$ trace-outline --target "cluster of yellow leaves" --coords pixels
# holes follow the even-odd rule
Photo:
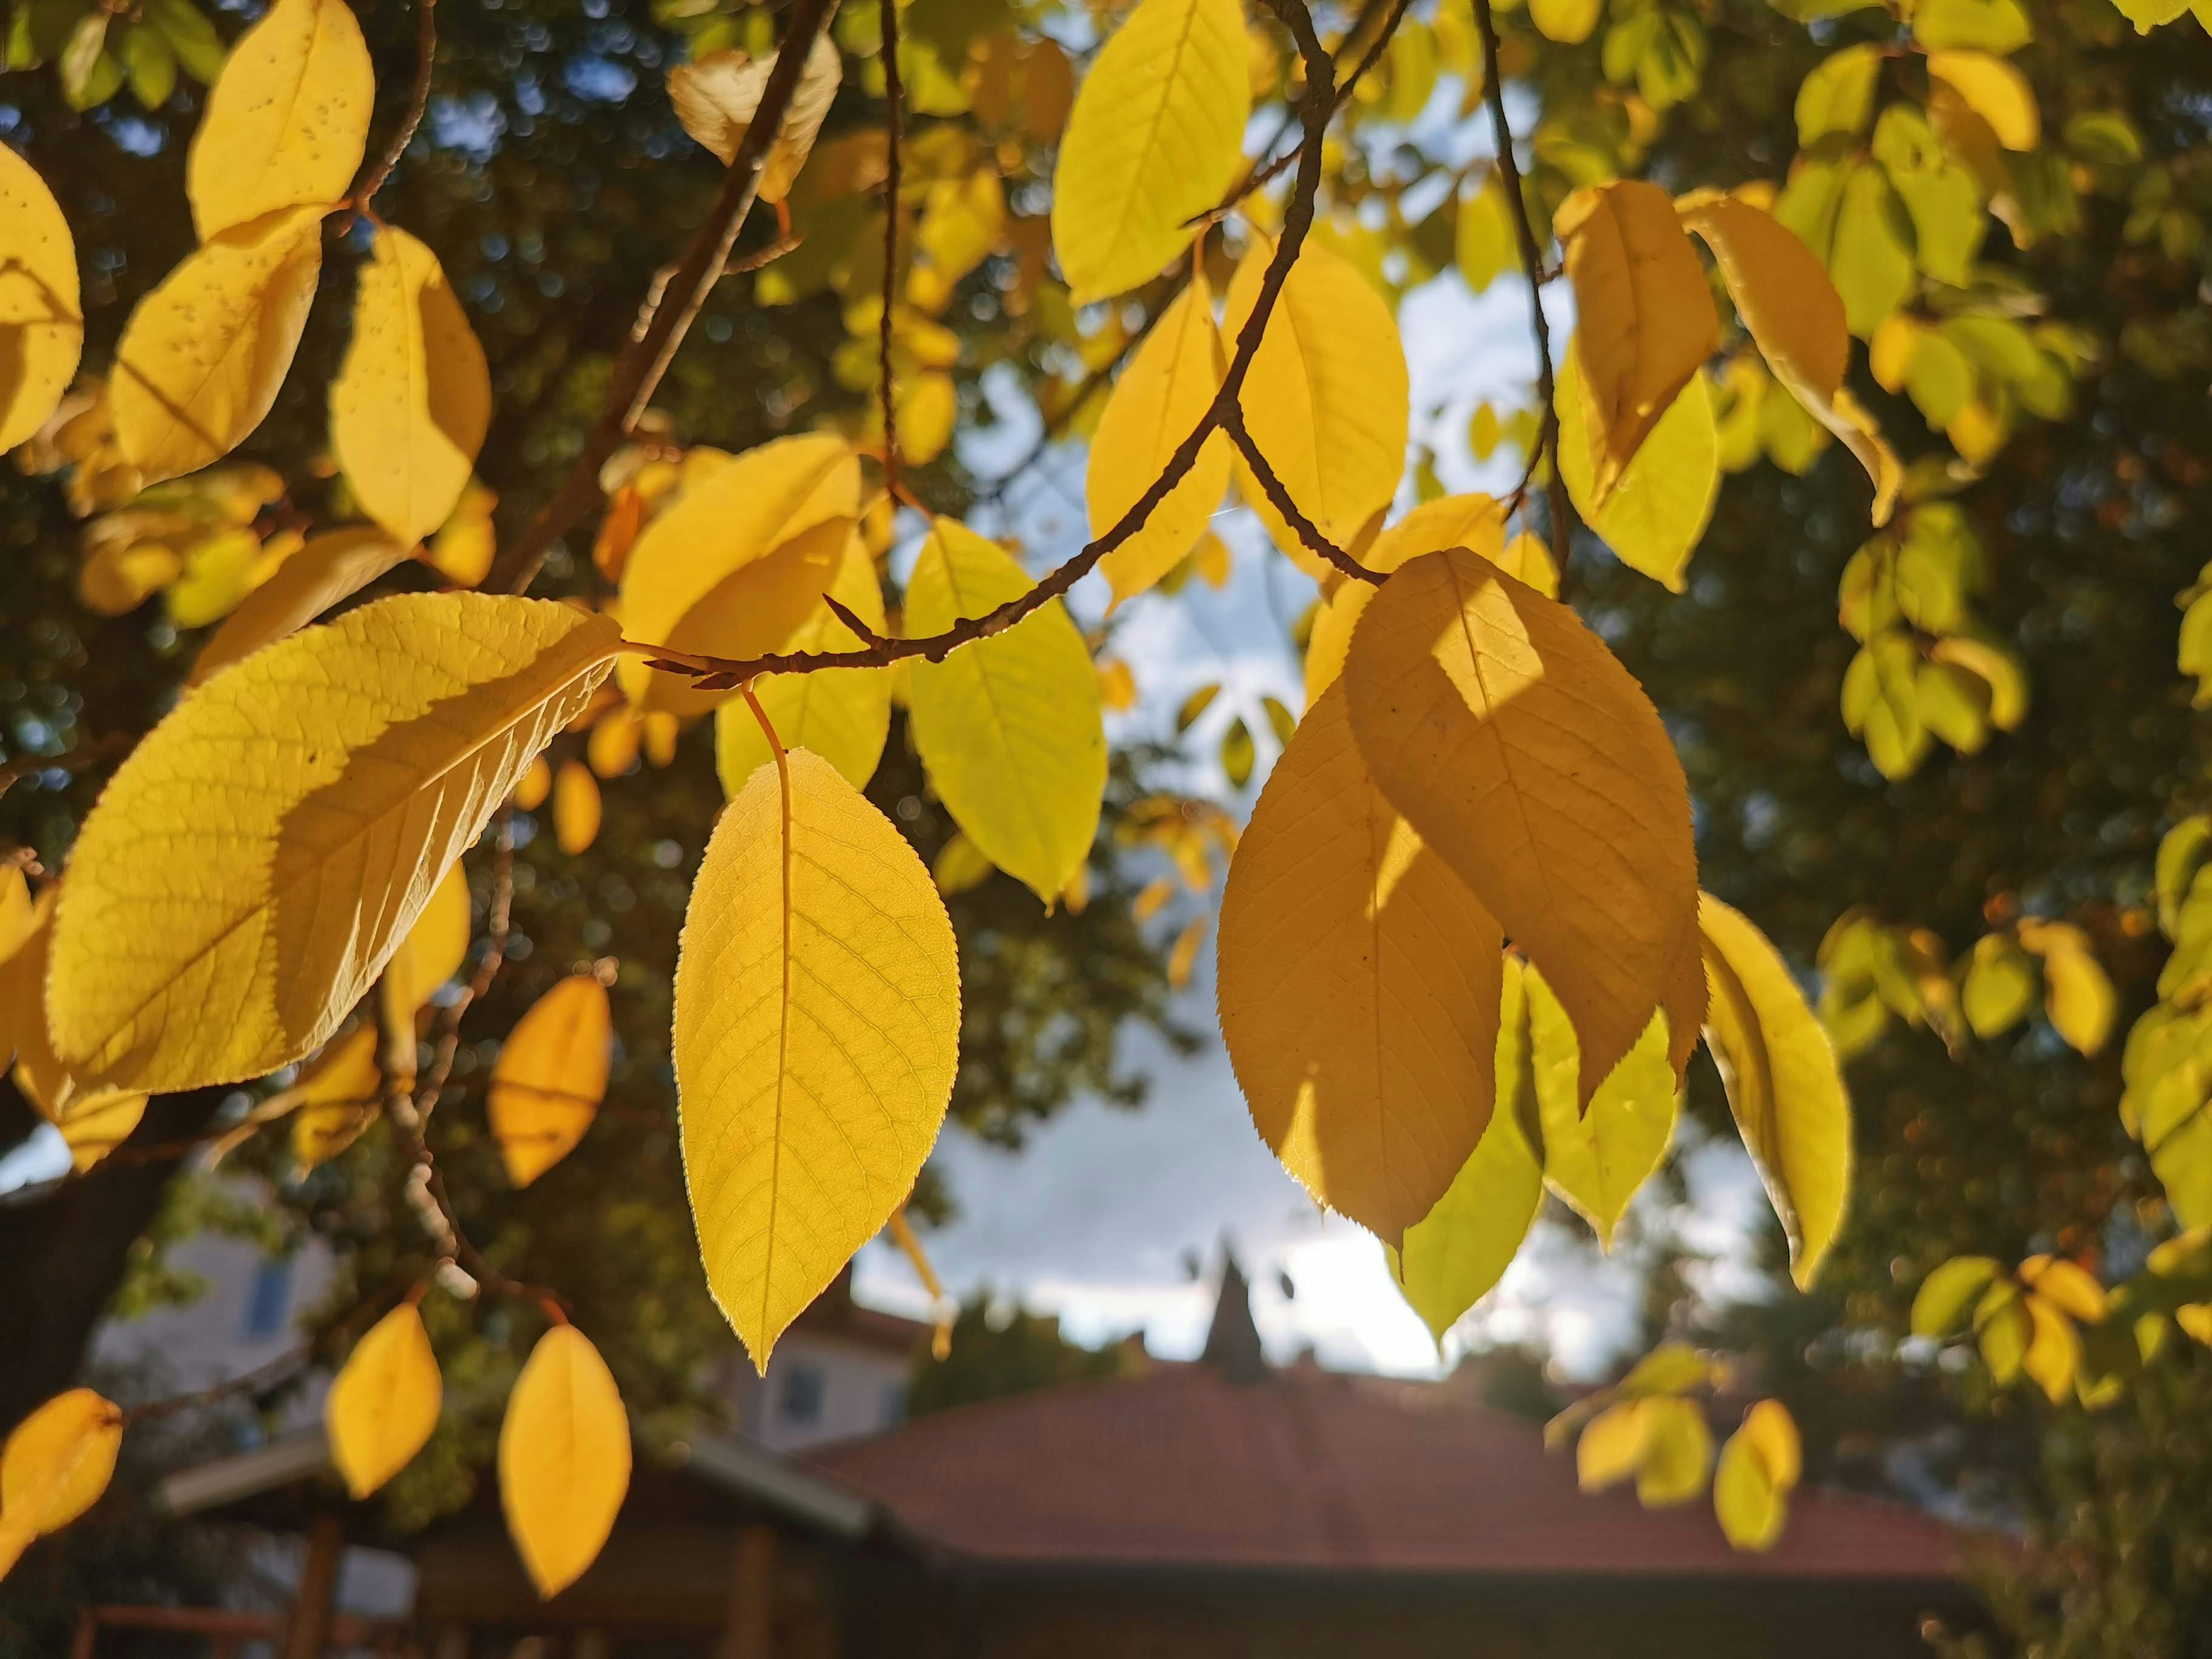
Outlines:
[[[1994,1257],[1954,1257],[1929,1274],[1916,1296],[1910,1316],[1912,1333],[1925,1339],[1948,1336],[1963,1326],[1972,1334],[1994,1382],[2003,1388],[2024,1372],[2057,1404],[2079,1393],[2086,1400],[2094,1395],[2094,1379],[2084,1374],[2080,1324],[2101,1324],[2110,1310],[2106,1291],[2088,1272],[2071,1261],[2039,1255],[2025,1260],[2009,1274]]]

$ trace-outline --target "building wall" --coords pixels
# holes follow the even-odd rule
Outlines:
[[[911,1359],[908,1353],[808,1330],[803,1323],[789,1331],[776,1345],[766,1377],[760,1376],[743,1353],[735,1355],[725,1371],[725,1390],[740,1431],[771,1452],[787,1453],[883,1431],[902,1420]]]

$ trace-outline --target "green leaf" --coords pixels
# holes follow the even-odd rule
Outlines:
[[[1917,109],[1898,103],[1886,110],[1876,127],[1871,150],[1904,204],[1913,230],[1913,258],[1920,270],[1941,282],[1963,288],[1972,281],[1972,266],[1988,227],[1979,187],[1972,173],[1953,158]]]
[[[1659,1165],[1669,1145],[1679,1106],[1663,1014],[1655,1015],[1641,1037],[1598,1086],[1585,1113],[1577,1109],[1580,1052],[1572,1024],[1547,985],[1533,967],[1524,968],[1547,1182],[1590,1224],[1606,1247],[1632,1198]]]
[[[1560,425],[1559,453],[1562,473],[1576,506],[1620,561],[1677,593],[1685,590],[1686,566],[1712,514],[1720,481],[1718,441],[1709,377],[1702,369],[1693,374],[1636,453],[1601,506],[1593,507],[1595,477],[1578,349],[1568,351],[1556,392]]]
[[[1962,989],[1962,1006],[1971,1030],[1984,1040],[1992,1039],[2014,1026],[2033,1010],[2039,988],[2039,975],[2032,959],[2009,933],[1991,933],[1978,940]]]
[[[2014,0],[1921,0],[1912,15],[1912,33],[1922,46],[1929,50],[1973,49],[2006,55],[2029,43],[2034,33],[2025,9]]]
[[[1876,769],[1893,781],[1910,775],[1923,760],[1931,739],[1922,720],[1916,691],[1919,654],[1910,636],[1893,632],[1876,635],[1860,649],[1847,669],[1843,685],[1842,708],[1846,728],[1863,739]]]
[[[1836,134],[1853,138],[1863,132],[1872,114],[1874,97],[1882,60],[1881,50],[1871,44],[1850,46],[1830,57],[1807,76],[1796,95],[1795,112],[1800,149],[1810,150],[1825,137]]]
[[[1852,334],[1865,339],[1909,297],[1916,283],[1911,222],[1882,169],[1864,162],[1853,164],[1844,180],[1828,265],[1845,307],[1847,325]]]

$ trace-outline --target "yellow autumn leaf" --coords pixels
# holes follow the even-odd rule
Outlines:
[[[352,1498],[358,1500],[378,1491],[411,1461],[436,1430],[442,1402],[441,1374],[416,1304],[410,1300],[390,1310],[356,1345],[333,1381],[325,1403],[325,1425],[332,1459]]]
[[[368,988],[456,859],[544,746],[603,680],[620,635],[612,622],[548,601],[449,593],[391,598],[279,641],[196,687],[124,763],[85,821],[71,856],[52,947],[50,1020],[56,1052],[90,1083],[155,1091],[258,1078],[320,1045]]]
[[[1091,441],[1085,488],[1091,534],[1097,538],[1113,527],[1159,477],[1168,459],[1195,428],[1215,398],[1226,367],[1222,343],[1213,319],[1212,293],[1202,274],[1195,272],[1116,381]],[[1226,492],[1231,466],[1230,440],[1218,430],[1207,438],[1192,467],[1151,510],[1140,528],[1099,561],[1114,593],[1111,609],[1158,581],[1194,546]]]
[[[849,445],[835,435],[809,434],[777,440],[736,456],[708,459],[695,450],[681,496],[648,526],[631,550],[623,576],[619,608],[625,633],[632,641],[741,659],[783,648],[817,611],[836,577],[860,504],[859,462]],[[698,692],[686,678],[651,671],[638,659],[625,659],[617,672],[624,692],[641,711],[699,714],[732,694]]]
[[[2044,961],[2046,1014],[2059,1035],[2078,1052],[2086,1055],[2097,1054],[2108,1041],[2118,1009],[2116,990],[2094,954],[2087,934],[2071,924],[2027,918],[2018,925],[2020,944]]]
[[[264,1104],[261,1112],[272,1115],[283,1109],[291,1112],[290,1146],[297,1169],[304,1174],[339,1155],[356,1141],[380,1112],[384,1084],[378,1053],[378,1032],[367,1022],[325,1048],[293,1087]]]
[[[1667,192],[1643,180],[1623,179],[1575,191],[1559,209],[1554,221],[1576,301],[1578,343],[1589,415],[1588,438],[1595,501],[1601,505],[1669,404],[1716,349],[1719,323],[1704,273]]]
[[[1351,542],[1362,526],[1391,502],[1403,472],[1409,420],[1409,380],[1397,326],[1381,294],[1343,257],[1310,240],[1290,270],[1240,392],[1240,406],[1247,431],[1294,503],[1340,547]],[[1301,541],[1268,500],[1240,453],[1234,463],[1241,492],[1286,556],[1318,580],[1337,574]],[[1257,235],[1230,283],[1223,332],[1230,352],[1255,306],[1273,245]]]
[[[1705,1492],[1714,1455],[1711,1431],[1697,1401],[1667,1395],[1641,1401],[1645,1419],[1644,1445],[1638,1474],[1638,1498],[1646,1508],[1672,1507],[1692,1501]]]
[[[73,238],[59,204],[30,162],[11,148],[0,144],[0,450],[11,449],[34,435],[55,411],[77,368],[83,334],[78,271]]]
[[[1499,1281],[1528,1234],[1543,1196],[1541,1139],[1528,995],[1518,959],[1504,957],[1500,1023],[1495,1053],[1496,1097],[1492,1116],[1472,1154],[1429,1213],[1406,1231],[1401,1249],[1391,1255],[1392,1272],[1407,1299],[1439,1342],[1461,1316]]]
[[[1415,558],[1388,579],[1355,630],[1345,672],[1354,732],[1382,793],[1474,890],[1566,1006],[1583,1046],[1578,1097],[1585,1102],[1663,1008],[1669,1058],[1679,1079],[1694,1046],[1706,999],[1698,948],[1696,861],[1686,785],[1664,727],[1640,686],[1575,614],[1468,550]]]
[[[2094,1277],[2075,1261],[2039,1255],[2022,1261],[2016,1274],[2021,1282],[2074,1320],[2092,1324],[2102,1322],[2111,1312],[2111,1303],[2106,1292]]]
[[[1736,197],[1703,190],[1683,196],[1676,204],[1684,223],[1710,247],[1741,318],[1775,377],[1810,415],[1850,450],[1875,486],[1872,522],[1879,527],[1890,519],[1903,482],[1903,468],[1866,412],[1842,389],[1850,349],[1844,302],[1822,262],[1793,231],[1764,210]]]
[[[1559,422],[1559,469],[1575,505],[1621,562],[1678,593],[1686,589],[1685,572],[1717,500],[1720,475],[1718,443],[1710,383],[1700,368],[1680,392],[1601,502],[1597,499],[1590,456],[1589,411],[1577,343],[1571,343],[1563,361],[1555,392]]]
[[[406,556],[405,550],[382,530],[356,526],[317,536],[281,563],[267,580],[252,591],[202,647],[187,684],[196,686],[216,671],[304,627],[396,566]]]
[[[2003,58],[1985,52],[1966,50],[1929,52],[1926,67],[1931,78],[1950,88],[1973,113],[1979,115],[2005,149],[2023,152],[2035,149],[2041,139],[2040,117],[2033,89],[2024,75]]]
[[[551,792],[552,775],[550,768],[542,754],[533,761],[515,787],[512,799],[516,809],[526,812],[533,811],[544,802]]]
[[[1342,690],[1332,687],[1297,725],[1267,781],[1231,862],[1221,908],[1218,996],[1221,1030],[1257,1129],[1289,1171],[1319,1203],[1358,1221],[1393,1246],[1433,1207],[1474,1152],[1491,1116],[1500,1001],[1498,923],[1378,793],[1355,747]]]
[[[675,980],[674,1053],[686,1178],[711,1293],[763,1372],[776,1339],[904,1201],[942,1123],[957,1061],[960,1013],[957,948],[943,904],[922,861],[893,825],[821,757],[802,750],[755,774],[719,819],[693,888]]]
[[[754,117],[779,53],[757,60],[740,49],[724,49],[672,69],[667,77],[670,98],[687,133],[727,166],[732,162]],[[836,42],[826,31],[816,37],[790,98],[777,137],[762,162],[757,198],[770,203],[783,202],[807,158],[839,88],[843,64]]]
[[[1707,893],[1700,896],[1700,924],[1710,997],[1705,1036],[1720,1071],[1738,1128],[1788,1238],[1793,1278],[1801,1289],[1809,1289],[1844,1219],[1852,1167],[1851,1117],[1841,1071],[1826,1033],[1784,962],[1759,929],[1736,911]]]
[[[609,1536],[628,1491],[632,1460],[629,1425],[617,1386],[595,1346],[574,1326],[555,1324],[537,1343],[514,1383],[501,1425],[498,1448],[498,1471],[503,1513],[519,1555],[540,1597],[549,1599],[583,1575]]]
[[[362,161],[374,94],[373,66],[357,21],[344,0],[276,0],[258,22],[235,42],[213,88],[188,154],[186,182],[197,231],[203,241],[279,210],[309,207],[325,213],[346,193]]]
[[[2029,1291],[2022,1299],[2031,1334],[2020,1365],[2055,1404],[2063,1403],[2072,1391],[2081,1361],[2081,1345],[2078,1329],[2057,1306],[2039,1294]]]
[[[3,963],[29,939],[38,923],[38,907],[21,866],[11,864],[0,868],[0,965]],[[7,1025],[0,1025],[0,1044],[4,1044]]]
[[[1383,530],[1359,556],[1361,563],[1381,573],[1394,570],[1410,558],[1453,547],[1465,547],[1498,563],[1504,563],[1504,507],[1492,497],[1480,493],[1443,497],[1418,506],[1398,524]],[[1310,707],[1340,674],[1354,626],[1376,592],[1375,584],[1343,579],[1316,611],[1307,643],[1304,668],[1307,701]],[[1550,592],[1556,593],[1556,572],[1552,572]]]
[[[315,290],[321,262],[321,206],[283,209],[236,225],[208,240],[141,301],[126,323],[117,351],[110,397],[118,442],[148,485],[199,470],[221,459],[257,428],[270,410],[291,363]]]
[[[951,817],[991,860],[1050,902],[1088,859],[1098,822],[1108,765],[1098,680],[1079,630],[1056,599],[1002,633],[954,651],[941,662],[914,661],[908,694],[913,737],[929,777]],[[1012,556],[955,520],[939,518],[915,565],[906,592],[905,623],[911,637],[940,634],[961,619],[983,616],[1030,591],[1033,582]]]
[[[579,761],[565,761],[556,773],[553,787],[553,814],[556,844],[562,852],[574,857],[587,850],[596,840],[602,819],[603,800],[598,784],[587,766]]]
[[[404,544],[410,545],[437,530],[449,518],[469,480],[490,417],[491,390],[484,354],[434,254],[415,237],[387,225],[378,233],[373,258],[360,270],[349,349],[331,392],[331,435],[337,461],[363,511]]]
[[[757,681],[753,690],[784,745],[810,749],[831,763],[856,788],[865,788],[879,763],[889,732],[891,697],[890,672],[880,668],[824,670],[801,675],[766,675]],[[772,752],[750,707],[740,699],[724,702],[716,711],[716,761],[725,794],[735,797],[758,767],[771,761]],[[873,560],[857,537],[851,537],[829,592],[879,635],[886,629],[883,597]],[[844,652],[861,648],[865,642],[824,605],[792,638],[789,649],[805,652]]]
[[[53,1052],[46,1015],[47,975],[58,885],[49,883],[33,902],[25,897],[9,904],[5,927],[14,941],[0,961],[0,1066],[12,1051],[15,1083],[33,1109],[59,1130],[70,1152],[73,1169],[81,1175],[127,1139],[143,1115],[149,1097],[142,1091],[84,1086]]]
[[[1577,1482],[1584,1492],[1601,1491],[1635,1474],[1644,1462],[1651,1419],[1646,1408],[1653,1402],[1642,1399],[1627,1399],[1607,1407],[1588,1422],[1577,1443]]]
[[[1626,1207],[1663,1160],[1679,1112],[1678,1078],[1668,1062],[1665,1018],[1656,1015],[1624,1059],[1608,1073],[1584,1108],[1577,1095],[1582,1052],[1574,1027],[1549,985],[1534,967],[1524,966],[1532,1064],[1546,1181],[1589,1224],[1607,1249]]]
[[[1778,1540],[1787,1517],[1787,1496],[1798,1482],[1802,1468],[1802,1451],[1796,1425],[1785,1407],[1778,1401],[1764,1399],[1747,1410],[1741,1425],[1723,1447],[1713,1481],[1716,1516],[1732,1547],[1744,1552],[1765,1552]]]
[[[29,1540],[61,1529],[91,1508],[106,1491],[113,1473],[122,1435],[123,1414],[114,1404],[89,1389],[77,1387],[46,1401],[14,1428],[0,1454],[0,1574]]]
[[[419,916],[386,964],[380,983],[380,994],[398,1023],[411,1030],[416,1013],[428,1004],[437,990],[459,973],[467,954],[471,934],[471,897],[464,868],[458,860],[447,870]]]
[[[1546,39],[1565,45],[1578,44],[1590,36],[1603,10],[1602,0],[1529,0],[1529,19]]]
[[[70,1152],[73,1172],[82,1175],[127,1140],[137,1127],[149,1099],[143,1092],[102,1091],[78,1099],[54,1119],[55,1126]]]
[[[1251,98],[1243,11],[1236,0],[1144,0],[1108,38],[1082,82],[1059,146],[1051,207],[1052,244],[1076,305],[1107,298],[1146,282],[1190,244],[1197,230],[1188,221],[1217,204],[1237,173]]]
[[[606,1091],[611,1058],[611,1015],[606,988],[588,973],[569,975],[541,997],[510,1030],[493,1069],[488,1093],[487,1115],[512,1182],[525,1188],[573,1150],[589,1127]]]
[[[611,780],[624,775],[636,764],[642,742],[642,720],[624,704],[609,708],[592,726],[586,744],[586,757],[590,770],[599,778]]]

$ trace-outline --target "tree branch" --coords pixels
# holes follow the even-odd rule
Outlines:
[[[632,432],[696,315],[722,274],[757,196],[761,167],[781,127],[807,58],[833,12],[836,0],[794,0],[788,28],[766,82],[757,109],[732,158],[714,205],[661,294],[649,295],[640,313],[640,325],[616,356],[605,409],[553,495],[516,539],[500,551],[483,587],[488,592],[520,593],[532,584],[553,543],[595,509],[602,499],[598,480],[600,467]]]
[[[886,131],[885,223],[882,283],[882,313],[879,320],[879,390],[884,444],[883,465],[886,489],[896,501],[899,495],[898,453],[892,361],[893,311],[898,284],[897,255],[902,167],[902,89],[899,74],[897,0],[881,0],[882,55],[885,70]]]
[[[432,82],[436,42],[434,0],[417,0],[418,34],[416,75],[407,112],[387,148],[365,173],[352,196],[352,205],[357,212],[368,213],[372,200],[388,179],[416,133],[425,113]]]
[[[1564,583],[1571,555],[1573,520],[1558,457],[1556,386],[1548,325],[1543,308],[1543,263],[1540,246],[1528,212],[1526,197],[1504,101],[1504,91],[1499,65],[1499,39],[1490,0],[1472,0],[1482,46],[1486,97],[1492,118],[1498,164],[1528,286],[1532,332],[1536,348],[1538,388],[1544,408],[1528,461],[1532,477],[1548,441],[1553,461],[1547,491],[1552,536]]]

